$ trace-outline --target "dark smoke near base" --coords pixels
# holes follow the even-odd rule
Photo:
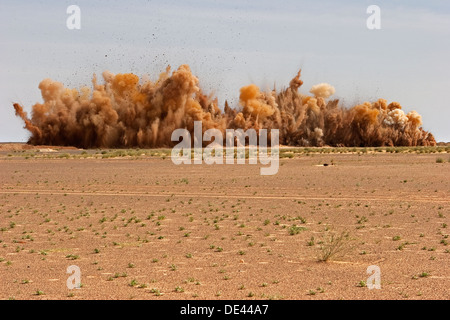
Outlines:
[[[298,89],[303,83],[300,79],[300,71],[290,83],[289,87],[281,91],[261,92],[257,86],[252,84],[240,89],[240,105],[238,109],[230,108],[226,101],[223,111],[219,108],[217,99],[203,94],[198,85],[198,80],[187,65],[183,65],[171,74],[169,66],[156,82],[148,81],[143,82],[134,74],[115,74],[103,72],[104,84],[98,84],[96,77],[93,78],[93,90],[86,87],[79,90],[66,88],[60,83],[46,78],[39,85],[44,102],[33,105],[30,119],[19,104],[13,104],[17,115],[24,120],[26,129],[31,133],[28,143],[36,145],[74,146],[79,148],[172,147],[178,142],[171,142],[172,132],[178,128],[186,128],[193,133],[195,121],[202,121],[203,131],[213,128],[221,130],[224,135],[226,129],[279,129],[280,145],[296,146],[435,146],[436,142],[432,134],[423,130],[421,117],[415,110],[405,114],[397,102],[387,103],[384,98],[372,103],[366,102],[348,109],[339,105],[339,101],[327,99],[334,93],[334,86],[324,83],[313,86],[307,95],[299,93]]]

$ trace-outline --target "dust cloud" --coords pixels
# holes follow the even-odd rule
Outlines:
[[[195,121],[201,121],[203,131],[214,128],[221,130],[224,135],[226,129],[279,129],[280,145],[297,146],[435,146],[436,142],[432,134],[422,129],[422,117],[415,111],[405,113],[399,103],[379,99],[374,102],[366,102],[348,108],[339,104],[339,100],[330,98],[335,92],[334,87],[326,83],[315,84],[309,91],[311,95],[300,93],[299,89],[303,84],[300,71],[291,81],[288,87],[279,91],[274,90],[265,92],[253,83],[240,89],[239,106],[231,108],[226,100],[223,109],[219,107],[218,99],[201,91],[198,78],[193,75],[188,65],[182,65],[172,73],[169,65],[156,81],[142,80],[135,74],[116,74],[106,71],[102,74],[103,84],[99,83],[95,75],[92,81],[93,88],[85,87],[78,89],[65,88],[62,83],[47,78],[38,85],[44,102],[32,106],[30,118],[21,105],[14,103],[15,114],[24,120],[26,129],[31,133],[28,143],[35,145],[73,146],[81,148],[125,148],[138,147],[142,148],[171,147],[178,142],[171,141],[171,134],[175,129],[185,128],[193,133]]]

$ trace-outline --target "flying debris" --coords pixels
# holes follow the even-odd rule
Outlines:
[[[240,89],[239,105],[232,109],[226,100],[223,110],[219,107],[217,98],[205,94],[200,90],[198,78],[193,75],[188,65],[182,65],[172,73],[169,65],[156,81],[142,80],[135,74],[114,74],[108,71],[103,72],[103,84],[99,84],[95,74],[92,81],[93,88],[83,87],[79,89],[65,88],[62,83],[45,78],[39,85],[44,102],[32,106],[30,118],[20,104],[14,103],[15,114],[24,120],[26,129],[31,133],[28,143],[35,145],[72,146],[83,148],[160,147],[172,147],[177,143],[170,140],[174,129],[184,128],[194,133],[194,121],[201,121],[203,132],[211,128],[219,129],[225,137],[225,129],[272,129],[279,129],[280,144],[291,146],[435,146],[436,142],[432,134],[422,129],[422,118],[415,110],[405,114],[399,103],[379,99],[374,102],[367,102],[348,108],[339,104],[339,100],[330,98],[335,92],[335,88],[327,83],[313,85],[309,91],[312,95],[300,93],[299,89],[303,84],[300,71],[291,81],[288,87],[278,92],[274,90],[263,93],[254,83]]]

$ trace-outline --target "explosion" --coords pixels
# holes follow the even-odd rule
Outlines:
[[[21,105],[14,103],[16,115],[23,119],[26,128],[31,134],[28,143],[35,145],[73,146],[81,148],[106,148],[139,147],[143,148],[172,147],[171,134],[175,129],[185,128],[193,133],[195,121],[201,121],[203,131],[214,128],[220,130],[225,137],[225,129],[279,129],[280,145],[301,146],[433,146],[437,144],[432,134],[422,129],[422,118],[415,110],[405,114],[398,102],[388,103],[382,98],[372,103],[366,102],[349,108],[339,105],[339,100],[330,98],[335,92],[334,87],[326,83],[314,85],[309,91],[313,96],[302,94],[298,90],[303,84],[300,71],[290,82],[289,87],[280,91],[261,92],[257,85],[251,84],[241,88],[238,108],[230,108],[226,100],[223,111],[219,108],[217,99],[204,94],[199,87],[199,79],[192,74],[188,65],[183,65],[171,73],[170,65],[155,82],[148,80],[143,82],[134,74],[113,74],[107,71],[103,72],[104,84],[99,84],[94,76],[92,90],[86,86],[78,90],[66,88],[59,82],[48,79],[43,80],[39,85],[44,102],[34,104],[30,119]]]

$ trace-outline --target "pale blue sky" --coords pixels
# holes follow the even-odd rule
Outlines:
[[[252,82],[265,89],[276,84],[278,88],[285,87],[301,66],[304,85],[301,89],[305,93],[315,84],[326,81],[336,87],[336,96],[346,105],[380,98],[400,102],[405,111],[417,110],[423,117],[424,128],[433,132],[438,141],[450,141],[450,112],[448,96],[450,89],[450,3],[442,1],[242,1],[74,1],[20,1],[0,0],[0,141],[27,141],[28,135],[21,120],[15,117],[11,102],[21,102],[29,112],[32,104],[42,101],[38,85],[43,78],[51,78],[71,87],[90,86],[93,73],[100,75],[105,69],[114,72],[132,72],[140,76],[147,75],[153,80],[170,63],[174,69],[183,64],[189,64],[205,92],[215,92],[222,106],[226,98],[236,106],[240,87]],[[73,3],[81,8],[81,30],[69,30],[66,26],[66,8]],[[366,29],[367,7],[376,3],[381,9],[381,30]]]

